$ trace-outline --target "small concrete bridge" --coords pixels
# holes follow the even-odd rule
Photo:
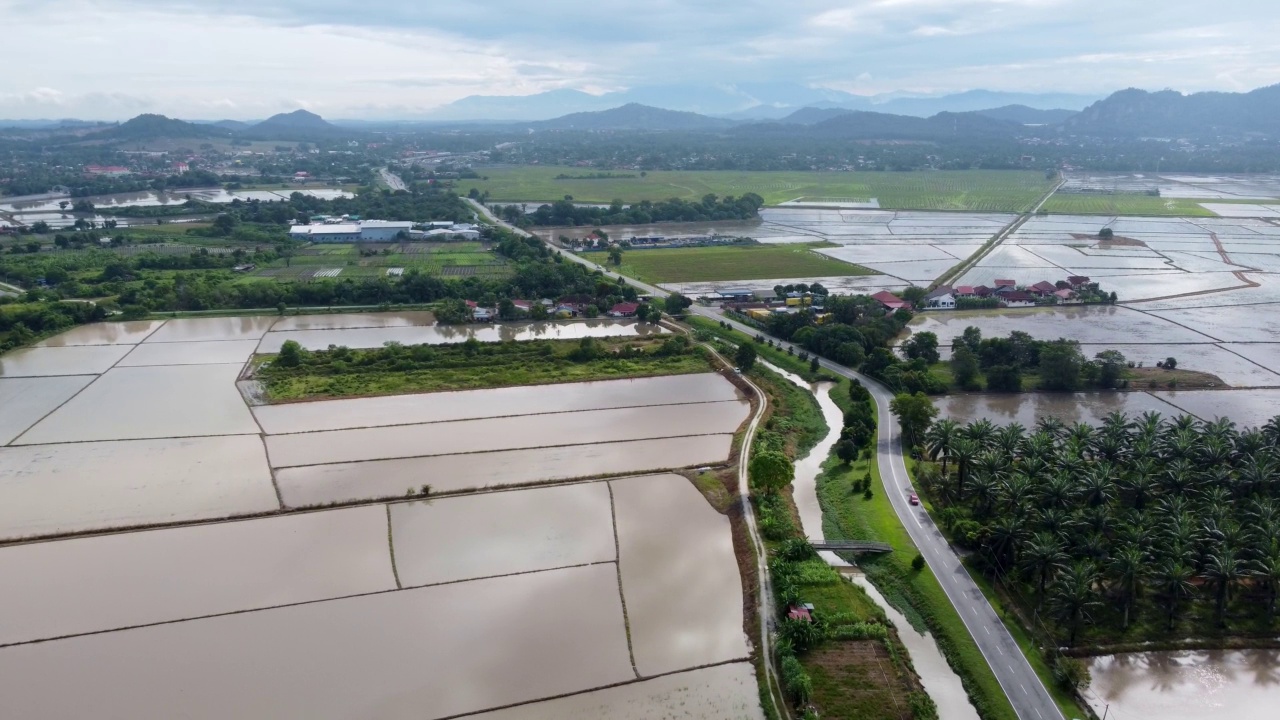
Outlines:
[[[829,543],[815,544],[811,547],[818,551],[827,551],[869,553],[883,553],[892,552],[892,548],[889,544],[876,542],[839,542],[835,543]]]

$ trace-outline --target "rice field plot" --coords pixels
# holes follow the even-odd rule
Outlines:
[[[504,277],[511,272],[509,264],[491,251],[490,246],[480,242],[456,243],[395,243],[319,244],[305,248],[290,258],[277,260],[253,272],[250,277],[286,281],[303,281],[318,278],[371,278],[402,274],[411,270],[438,277],[471,277],[494,278]]]
[[[575,168],[526,166],[486,169],[487,180],[467,180],[466,186],[489,192],[497,202],[552,202],[570,194],[577,202],[608,203],[617,198],[627,202],[670,199],[700,200],[704,195],[734,196],[753,191],[765,199],[766,204],[775,205],[802,197],[875,199],[881,208],[994,212],[1019,212],[1027,210],[1054,185],[1041,172],[974,170],[888,173],[884,172],[820,172],[652,171],[642,177],[569,180],[555,180],[557,175],[581,172]]]
[[[1214,217],[1214,213],[1193,200],[1133,194],[1069,193],[1058,192],[1048,199],[1042,209],[1050,213],[1108,215],[1188,216]]]
[[[687,248],[632,250],[623,254],[622,273],[650,283],[673,282],[696,282],[726,280],[751,280],[767,278],[811,279],[826,276],[858,276],[876,274],[867,268],[826,257],[813,251],[822,245],[752,245],[714,246]]]

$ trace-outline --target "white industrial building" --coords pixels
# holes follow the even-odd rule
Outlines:
[[[407,235],[413,227],[413,223],[406,221],[367,220],[360,223],[361,235],[360,239],[363,241],[388,242],[396,240],[399,234],[403,232]]]
[[[405,221],[401,222],[393,221],[370,220],[358,223],[344,223],[338,224],[330,223],[292,226],[289,233],[290,237],[299,240],[314,242],[394,242],[402,232],[408,234],[412,229],[413,223]]]

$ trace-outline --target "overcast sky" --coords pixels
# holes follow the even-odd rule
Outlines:
[[[332,118],[409,118],[471,94],[528,94],[562,87],[596,92],[672,82],[726,84],[782,80],[867,94],[901,91],[934,94],[974,89],[1105,94],[1117,89],[1246,90],[1280,81],[1280,5],[1271,0],[787,0],[269,0],[0,0],[4,63],[0,67],[0,118],[122,119],[147,111],[187,118],[258,118],[303,107]]]

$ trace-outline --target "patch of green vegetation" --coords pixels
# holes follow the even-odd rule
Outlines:
[[[754,342],[759,357],[778,367],[793,373],[810,382],[823,381],[836,381],[840,379],[820,370],[814,371],[810,362],[798,355],[789,353],[774,344],[757,342],[750,336],[712,320],[696,316],[688,316],[684,321],[699,331],[705,331],[712,336],[736,345],[743,342]]]
[[[255,375],[263,384],[267,400],[276,402],[309,399],[418,393],[694,373],[711,371],[710,359],[699,349],[690,347],[682,336],[662,339],[608,338],[561,341],[536,341],[483,344],[473,340],[451,345],[390,346],[365,350],[342,348],[312,352],[288,345],[269,362],[259,367]]]
[[[747,244],[661,249],[631,249],[624,253],[620,272],[648,283],[767,279],[778,278],[811,278],[831,276],[856,276],[877,274],[867,268],[833,259],[815,252],[816,248],[830,246],[820,243],[792,245]]]
[[[786,380],[766,367],[755,365],[750,372],[751,377],[760,381],[768,395],[774,411],[758,431],[753,447],[758,451],[776,450],[794,458],[804,457],[827,433],[829,429],[820,407],[812,394]]]
[[[1058,192],[1049,198],[1041,208],[1048,213],[1073,214],[1216,217],[1214,213],[1201,206],[1200,201],[1133,194],[1098,194]]]
[[[876,199],[882,208],[897,209],[996,212],[1021,212],[1029,210],[1055,183],[1038,171],[969,170],[918,172],[672,171],[650,171],[642,177],[580,180],[556,180],[557,175],[575,173],[573,168],[540,166],[485,169],[487,179],[462,181],[461,186],[488,192],[492,202],[553,202],[569,195],[579,202],[608,203],[618,198],[626,202],[657,201],[673,198],[700,200],[704,195],[739,196],[752,191],[764,198],[767,204],[774,205],[804,197],[861,200]]]

